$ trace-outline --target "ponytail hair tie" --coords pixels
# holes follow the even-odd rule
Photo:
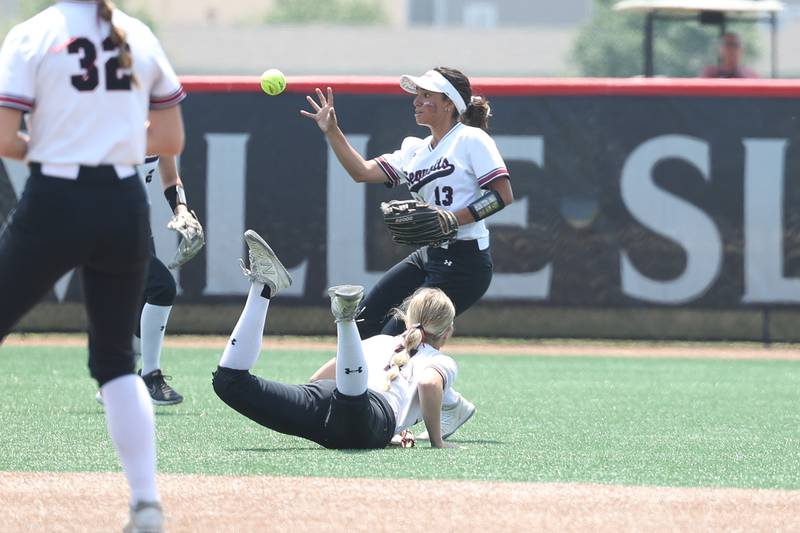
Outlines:
[[[481,96],[472,96],[469,105],[473,106],[477,106],[485,103],[486,109],[486,116],[489,117],[493,116],[491,112],[491,108],[488,104],[485,97]]]
[[[413,325],[412,324],[412,329],[416,329],[420,330],[424,335],[425,331],[423,327],[420,323],[418,323]]]

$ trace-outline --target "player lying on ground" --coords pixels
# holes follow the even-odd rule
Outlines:
[[[271,299],[292,282],[289,274],[263,239],[251,229],[244,236],[249,249],[250,269],[243,269],[252,282],[245,307],[226,347],[212,381],[215,392],[230,407],[259,424],[279,432],[305,438],[328,448],[341,449],[384,448],[393,438],[421,419],[425,421],[432,447],[455,447],[441,438],[440,415],[443,392],[453,384],[457,374],[456,361],[438,351],[453,332],[454,305],[440,289],[425,288],[415,292],[399,312],[408,329],[401,336],[378,335],[362,342],[354,320],[364,294],[362,286],[346,285],[329,288],[332,310],[337,326],[337,348],[335,380],[325,379],[302,385],[289,385],[254,376],[249,372],[260,355],[263,331]]]

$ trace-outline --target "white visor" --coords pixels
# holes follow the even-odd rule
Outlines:
[[[445,94],[454,104],[459,114],[463,114],[467,107],[461,95],[449,81],[440,73],[434,70],[430,70],[421,76],[402,75],[400,78],[400,86],[407,92],[413,94],[417,94],[419,88],[429,91]]]

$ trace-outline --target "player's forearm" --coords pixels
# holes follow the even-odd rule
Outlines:
[[[27,135],[19,130],[22,112],[15,109],[5,108],[0,108],[0,157],[5,157],[20,160],[24,160],[27,154],[29,139]]]
[[[147,133],[147,153],[152,154],[157,154],[161,156],[175,156],[180,154],[184,148],[185,136],[180,104],[166,109],[151,110],[149,114]]]
[[[429,434],[430,442],[432,447],[443,447],[443,442],[441,435],[441,411],[443,392],[442,383],[421,383],[419,387],[420,404],[424,421]]]
[[[29,143],[29,139],[27,135],[19,131],[10,141],[10,142],[2,147],[0,156],[20,160],[24,160],[27,155]]]
[[[160,156],[158,163],[164,194],[174,214],[178,214],[182,212],[188,212],[186,193],[183,187],[182,181],[178,173],[176,156]]]
[[[371,177],[376,171],[381,172],[374,163],[372,165],[361,156],[350,144],[341,130],[337,127],[326,133],[326,139],[340,163],[352,178],[357,182],[364,182],[375,181]],[[385,176],[380,178],[385,180]]]
[[[458,221],[459,225],[469,224],[490,216],[510,205],[514,199],[513,192],[509,178],[499,178],[489,184],[490,191],[475,202],[471,206],[458,210],[453,213]]]
[[[170,187],[179,185],[184,186],[178,172],[176,158],[175,156],[160,156],[158,161],[159,171],[162,183],[162,189],[165,190]]]

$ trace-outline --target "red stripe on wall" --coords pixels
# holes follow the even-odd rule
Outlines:
[[[662,95],[744,97],[800,97],[800,79],[750,79],[632,78],[473,78],[472,82],[474,93],[492,96],[511,95],[515,96],[558,95],[572,96],[595,95],[623,96],[627,95],[656,96]],[[338,94],[406,94],[398,85],[399,76],[290,76],[287,80],[287,93],[311,94],[317,86],[323,90],[330,85]],[[259,79],[255,76],[183,76],[181,80],[187,92],[260,92]]]

